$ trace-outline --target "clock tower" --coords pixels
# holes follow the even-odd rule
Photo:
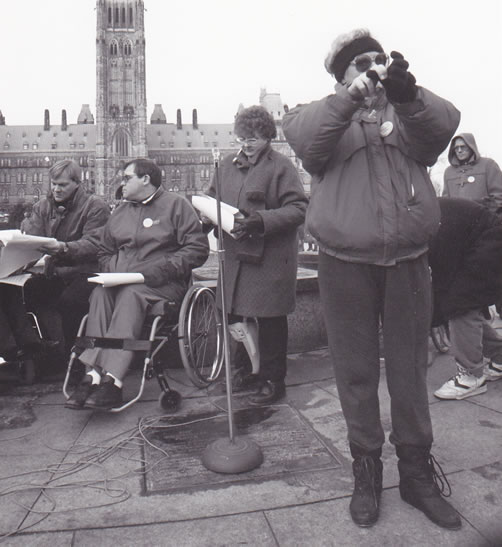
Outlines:
[[[97,74],[96,105],[96,194],[111,199],[115,193],[117,173],[125,162],[135,157],[147,157],[146,132],[146,104],[144,6],[143,0],[97,0],[96,65]]]

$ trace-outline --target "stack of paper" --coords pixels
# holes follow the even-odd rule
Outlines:
[[[29,264],[41,258],[43,254],[39,249],[41,245],[50,242],[55,242],[56,240],[52,238],[23,234],[20,230],[0,230],[0,278],[6,277]]]
[[[140,273],[124,273],[119,272],[115,273],[99,273],[94,277],[87,278],[89,282],[100,284],[106,287],[111,287],[119,285],[140,283],[144,283],[144,276]]]
[[[217,201],[212,197],[205,195],[192,196],[192,205],[203,215],[210,219],[213,224],[217,226]],[[243,218],[243,216],[237,208],[223,202],[220,202],[221,220],[223,230],[230,235],[235,238],[235,234],[232,234],[231,231],[234,227],[235,218]]]

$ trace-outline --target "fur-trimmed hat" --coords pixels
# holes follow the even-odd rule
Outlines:
[[[337,81],[341,82],[350,63],[357,55],[371,51],[383,52],[383,49],[379,42],[372,37],[368,29],[360,28],[347,33],[339,35],[334,41],[324,63],[326,69],[330,74],[334,75]]]

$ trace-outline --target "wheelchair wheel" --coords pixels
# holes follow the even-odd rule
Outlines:
[[[443,353],[447,353],[450,347],[449,332],[447,325],[440,325],[440,326],[432,328],[430,332],[430,336],[434,345],[438,352]]]
[[[217,379],[221,371],[223,362],[223,351],[221,325],[217,308],[214,292],[208,287],[193,285],[186,294],[181,307],[178,328],[179,346],[183,365],[192,383],[198,387],[206,387]]]

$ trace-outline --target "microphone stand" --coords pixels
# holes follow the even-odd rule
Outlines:
[[[217,211],[217,221],[218,235],[217,239],[218,271],[218,281],[221,304],[225,373],[228,415],[229,439],[219,439],[209,444],[204,451],[202,457],[202,463],[209,470],[221,473],[237,473],[249,471],[261,465],[263,459],[263,455],[258,445],[249,439],[245,439],[241,437],[236,438],[234,434],[234,424],[232,394],[232,386],[230,352],[227,309],[225,290],[225,275],[223,231],[221,217],[221,187],[219,173],[220,150],[214,147],[212,151],[215,171],[214,176]]]

